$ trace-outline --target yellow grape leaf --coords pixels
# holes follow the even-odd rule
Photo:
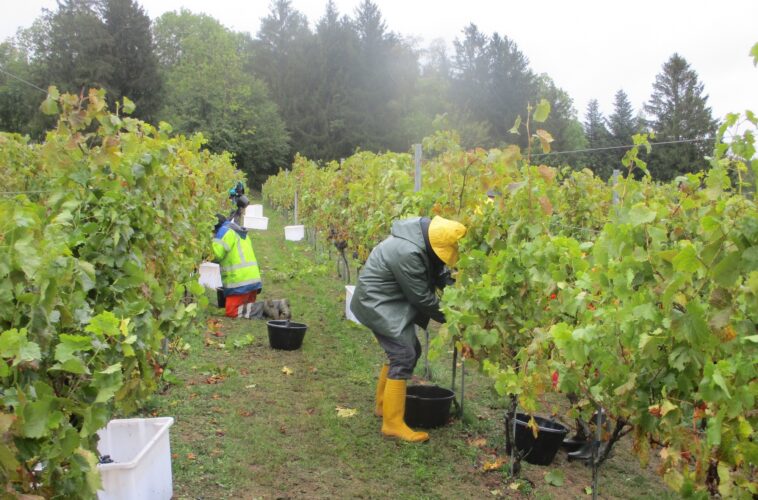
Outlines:
[[[501,457],[497,457],[493,462],[488,461],[484,462],[482,467],[484,471],[491,471],[499,469],[507,463],[507,458]]]
[[[668,400],[665,400],[661,406],[661,416],[664,416],[671,411],[672,411],[678,408],[677,406],[672,403]]]
[[[542,208],[544,214],[549,216],[553,214],[553,208],[552,204],[549,199],[545,196],[541,196],[543,197],[540,197],[539,202]]]
[[[283,374],[288,375],[292,375],[293,373],[293,371],[292,370],[285,366],[281,370]]]
[[[553,181],[556,176],[556,170],[548,166],[543,164],[538,167],[538,171],[540,175],[545,181],[549,183]]]
[[[542,147],[543,153],[548,153],[551,149],[550,145],[554,140],[551,134],[545,130],[539,128],[536,132],[536,136],[537,136]]]
[[[533,435],[535,439],[538,437],[539,431],[539,427],[536,421],[533,417],[530,417],[530,419],[527,425],[532,431]]]
[[[336,409],[338,417],[345,418],[354,417],[357,413],[357,409],[351,409],[346,407],[338,406],[334,409]]]

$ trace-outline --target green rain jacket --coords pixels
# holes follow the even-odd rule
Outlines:
[[[393,222],[390,236],[374,248],[361,271],[350,306],[351,310],[358,320],[377,334],[392,337],[415,334],[414,324],[426,329],[430,318],[442,323],[444,319],[435,290],[432,264],[422,230],[421,217]]]

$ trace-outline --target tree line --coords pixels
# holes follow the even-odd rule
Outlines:
[[[323,16],[313,25],[287,0],[274,0],[255,35],[232,31],[210,16],[180,10],[151,20],[136,0],[59,0],[56,10],[44,10],[34,23],[0,46],[0,130],[23,133],[39,140],[50,125],[37,109],[49,84],[76,94],[89,87],[105,88],[111,103],[126,95],[137,104],[136,116],[151,123],[166,121],[181,133],[202,132],[211,151],[231,151],[238,166],[257,182],[289,164],[295,153],[326,161],[346,157],[358,150],[403,151],[438,129],[456,129],[465,147],[501,147],[512,142],[525,147],[527,138],[509,132],[517,118],[526,113],[527,105],[545,98],[551,105],[550,119],[543,126],[554,136],[553,151],[596,150],[583,153],[540,158],[540,162],[587,167],[606,179],[619,164],[633,133],[650,132],[656,134],[648,166],[655,177],[664,180],[701,168],[710,142],[677,142],[711,137],[716,128],[701,81],[683,57],[674,53],[657,76],[648,103],[636,113],[623,89],[616,93],[613,113],[604,117],[596,100],[591,101],[581,122],[569,95],[546,74],[536,74],[514,40],[499,33],[486,34],[470,23],[450,47],[438,40],[425,47],[390,30],[375,2],[363,0],[352,16],[340,13],[332,0],[327,1]]]

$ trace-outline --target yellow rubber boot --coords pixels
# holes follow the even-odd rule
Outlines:
[[[383,404],[383,423],[381,431],[385,436],[396,437],[402,440],[410,442],[422,442],[429,439],[429,435],[425,432],[417,432],[408,427],[404,421],[404,417],[406,397],[406,380],[388,379],[386,383]]]
[[[381,369],[377,385],[376,392],[376,400],[374,414],[381,417],[383,414],[383,404],[385,388],[389,369],[389,364],[384,364]]]

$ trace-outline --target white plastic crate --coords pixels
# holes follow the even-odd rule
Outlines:
[[[172,474],[169,429],[175,420],[171,417],[145,418],[111,420],[106,427],[98,432],[99,438],[98,451],[101,456],[109,455],[113,463],[97,464],[101,476],[103,489],[98,491],[98,500],[140,500],[145,499],[170,500],[173,495]]]
[[[350,309],[350,303],[352,299],[355,290],[355,286],[351,285],[345,285],[346,294],[345,311],[345,318],[358,324],[362,324],[360,322],[354,315]]]
[[[244,216],[259,217],[263,217],[263,205],[259,204],[254,204],[256,205],[251,205],[247,206],[245,212]]]
[[[252,216],[244,215],[244,221],[243,226],[247,229],[267,230],[268,225],[268,217],[262,217]]]
[[[210,262],[203,262],[199,268],[199,283],[208,288],[215,289],[223,286],[221,281],[220,268],[218,264]]]
[[[293,225],[289,226],[285,226],[284,231],[285,229],[285,239],[291,241],[300,241],[304,238],[305,232],[304,225]]]

